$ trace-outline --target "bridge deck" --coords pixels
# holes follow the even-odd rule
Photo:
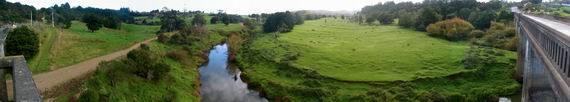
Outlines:
[[[568,36],[570,36],[570,26],[566,24],[558,22],[555,21],[542,18],[529,15],[524,15],[531,19],[533,19],[533,20],[541,23],[544,24],[549,27],[559,31],[560,32]]]

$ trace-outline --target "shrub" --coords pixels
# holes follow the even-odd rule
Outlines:
[[[171,51],[166,54],[169,58],[175,59],[181,62],[187,62],[188,58],[189,58],[188,53],[187,51],[183,50],[174,50],[176,51]]]
[[[565,7],[561,8],[563,12],[568,13],[570,14],[570,7]]]
[[[145,78],[149,80],[160,80],[162,77],[167,75],[167,72],[171,71],[170,70],[170,66],[166,64],[157,58],[158,56],[154,55],[150,50],[138,49],[128,52],[127,56],[128,60],[125,62],[129,64],[131,68],[129,69],[131,73],[133,73],[141,77]]]
[[[512,38],[508,43],[507,42],[503,48],[504,49],[512,51],[516,51],[517,50],[518,42],[519,42],[519,38],[517,37]]]
[[[485,34],[486,33],[480,30],[474,30],[472,31],[468,34],[470,38],[480,38],[484,36]]]
[[[25,26],[23,26],[14,29],[8,33],[5,43],[6,45],[5,49],[6,55],[24,55],[27,59],[31,59],[38,53],[39,49],[39,44],[38,37],[37,33],[36,33]]]
[[[158,34],[158,38],[157,36],[158,41],[162,43],[166,43],[169,39],[168,36],[167,36],[163,33]]]
[[[514,40],[511,38],[515,37],[516,33],[516,29],[515,31],[514,27],[507,27],[505,24],[496,22],[492,22],[491,25],[491,26],[487,31],[485,35],[482,39],[482,45],[492,47],[498,48],[502,48],[504,49],[511,40]]]
[[[473,25],[472,25],[468,22],[459,18],[454,18],[452,19],[446,20],[434,23],[435,24],[430,24],[426,29],[430,36],[432,36],[443,37],[449,40],[459,40],[464,39],[468,36],[465,36],[474,29]]]

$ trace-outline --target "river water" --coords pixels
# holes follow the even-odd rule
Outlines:
[[[217,45],[210,51],[209,56],[209,60],[207,64],[203,65],[199,68],[200,72],[200,79],[201,83],[200,92],[203,102],[267,102],[267,99],[260,96],[259,92],[253,90],[249,90],[246,83],[241,80],[240,75],[241,71],[235,66],[228,62],[228,44],[220,44],[222,45]]]

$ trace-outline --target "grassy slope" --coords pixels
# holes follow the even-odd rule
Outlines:
[[[341,80],[352,81],[379,81],[412,80],[417,78],[445,76],[463,71],[460,61],[467,47],[464,43],[449,42],[444,40],[428,37],[425,33],[404,29],[400,29],[396,26],[360,26],[356,24],[343,22],[332,19],[324,19],[322,20],[308,21],[303,25],[297,26],[293,32],[283,34],[278,40],[288,43],[292,43],[301,49],[299,51],[301,56],[294,63],[296,67],[304,68],[314,70],[323,75]],[[351,72],[351,74],[346,74],[346,72]]]
[[[57,34],[49,33],[49,40],[40,46],[40,53],[37,59],[30,62],[30,66],[33,72],[37,74],[38,73],[68,66],[85,60],[117,51],[128,47],[133,44],[144,40],[153,37],[155,32],[160,28],[157,26],[149,26],[126,24],[121,25],[121,30],[117,30],[105,28],[92,33],[87,30],[84,23],[80,22],[74,21],[71,28],[63,30],[59,44],[57,40]],[[60,32],[52,28],[46,27],[42,27],[42,29],[46,29],[50,32]],[[52,49],[49,48],[50,44],[54,44]]]
[[[506,55],[498,58],[501,63],[491,66],[489,73],[483,76],[475,76],[469,72],[455,74],[447,77],[429,78],[411,81],[394,81],[390,82],[374,81],[362,81],[362,79],[390,80],[401,79],[399,80],[414,78],[411,76],[419,76],[413,72],[436,70],[447,75],[453,74],[453,70],[459,71],[463,69],[459,61],[467,48],[466,44],[449,42],[425,36],[425,33],[403,29],[399,29],[393,26],[385,26],[375,27],[341,23],[328,19],[328,23],[334,23],[334,25],[321,26],[324,21],[308,21],[303,25],[295,27],[294,32],[282,34],[278,42],[271,36],[265,36],[255,39],[250,46],[251,51],[238,53],[238,61],[251,86],[263,91],[271,100],[312,101],[356,101],[370,97],[374,99],[416,98],[423,94],[440,94],[448,98],[458,96],[472,101],[477,100],[486,95],[493,96],[504,96],[513,94],[521,86],[510,77],[514,66],[512,60],[516,59],[515,52],[507,52]],[[374,67],[365,67],[371,65],[385,66],[390,73],[386,73],[397,77],[370,74],[378,71]],[[300,53],[298,58],[291,63],[283,61],[285,56],[295,55],[295,53]],[[341,78],[337,79],[334,75],[354,76],[353,79]],[[360,28],[352,33],[345,30]],[[402,85],[411,86],[411,89],[405,89]],[[385,95],[376,95],[377,92],[385,92]],[[389,70],[399,70],[407,72],[393,72]],[[362,32],[373,33],[372,30],[377,33],[371,34],[362,34]],[[441,70],[449,67],[452,71]],[[369,73],[357,70],[374,71]],[[356,49],[356,53],[352,53],[351,49]],[[373,56],[380,56],[388,58],[378,58]],[[361,68],[352,65],[366,66]],[[369,42],[360,41],[357,39],[366,40]],[[360,35],[369,35],[364,38]],[[434,76],[446,76],[444,75],[430,75]],[[386,102],[395,100],[382,100]],[[329,29],[333,27],[339,30]],[[431,43],[443,45],[431,45]],[[309,70],[317,70],[316,73]],[[357,80],[357,82],[345,80]],[[426,58],[425,61],[419,58]],[[370,46],[376,48],[366,48]],[[426,48],[426,46],[436,48]],[[306,51],[301,53],[297,51]],[[329,76],[324,78],[321,76]]]
[[[40,44],[39,52],[38,53],[28,64],[31,70],[35,72],[40,72],[49,70],[49,69],[52,53],[51,53],[54,43],[57,38],[59,30],[51,27],[52,26],[42,23],[37,23],[32,27],[31,28],[37,33],[38,33]]]

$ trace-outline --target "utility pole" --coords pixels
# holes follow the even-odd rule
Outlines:
[[[30,17],[31,26],[33,26],[33,10],[29,13],[31,14]]]
[[[186,5],[185,3],[184,5],[184,12],[186,13],[187,12]]]
[[[52,27],[55,27],[55,21],[54,17],[55,19],[54,14],[54,8],[52,6],[51,12],[52,10],[51,14],[52,22]]]

